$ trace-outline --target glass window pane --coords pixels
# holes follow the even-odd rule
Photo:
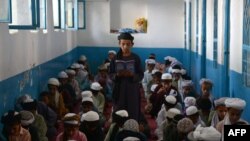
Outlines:
[[[73,0],[66,0],[66,26],[71,28],[74,27],[74,4]]]
[[[45,29],[46,27],[46,13],[47,15],[46,6],[47,0],[40,0],[40,28],[41,28]]]
[[[84,14],[85,10],[84,8],[85,8],[84,4],[86,3],[83,2],[78,2],[78,28],[82,28],[81,29],[85,28],[84,22],[85,24],[85,17],[84,15],[85,13]]]
[[[59,0],[54,0],[52,1],[53,9],[53,17],[54,25],[55,27],[59,27],[60,25],[60,21],[59,23],[60,19],[59,16],[60,18],[59,13],[60,9],[58,8],[60,8],[59,4]]]
[[[0,22],[9,22],[10,20],[10,6],[9,3],[10,5],[10,0],[0,0]]]
[[[8,25],[32,25],[32,17],[31,0],[12,0],[11,8],[12,10],[12,23]]]

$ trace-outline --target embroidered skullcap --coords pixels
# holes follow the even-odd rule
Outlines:
[[[124,128],[122,129],[131,131],[135,132],[139,132],[139,125],[137,121],[133,119],[128,119],[124,124]]]
[[[48,81],[49,86],[50,85],[59,86],[60,84],[57,78],[50,78]]]
[[[188,133],[193,130],[194,125],[193,124],[192,120],[188,118],[184,118],[180,120],[179,120],[177,124],[177,130],[182,133]]]
[[[188,135],[188,139],[192,141],[200,141],[198,140],[207,141],[219,141],[221,140],[221,136],[222,136],[220,132],[216,130],[213,126],[207,127],[201,127],[201,125],[198,125],[195,130],[189,133]]]
[[[24,110],[19,112],[21,116],[21,125],[23,126],[27,126],[33,123],[35,119],[33,114],[29,111]]]
[[[114,50],[110,50],[109,49],[108,54],[112,54],[116,55],[116,51]]]
[[[221,98],[214,100],[215,107],[220,106],[225,106],[225,100],[229,97],[221,97]]]
[[[140,139],[136,137],[127,137],[122,140],[124,141],[140,141]]]
[[[93,99],[90,97],[83,97],[82,99],[82,103],[86,102],[90,102],[93,103]]]
[[[156,88],[158,85],[159,84],[153,84],[150,89],[152,93],[153,92],[154,92]]]
[[[88,58],[84,55],[81,55],[79,58],[80,61],[86,61],[87,59]]]
[[[70,68],[75,69],[79,69],[80,68],[80,64],[76,63],[73,63]]]
[[[122,33],[118,36],[118,40],[124,39],[125,40],[129,40],[133,41],[134,39],[134,37],[129,33],[128,33],[124,32],[126,33]]]
[[[68,76],[66,72],[62,71],[60,73],[59,71],[58,78],[68,78]]]
[[[1,123],[5,124],[6,125],[12,125],[17,123],[21,123],[21,116],[18,112],[11,110],[9,111],[3,115],[1,119]]]
[[[91,85],[91,89],[94,90],[98,91],[102,89],[101,85],[97,82],[93,82]]]
[[[156,64],[156,61],[153,59],[146,59],[145,63],[148,64]]]
[[[193,84],[192,80],[183,80],[181,84],[183,88],[184,87],[192,87],[193,85]]]
[[[185,97],[184,102],[184,104],[186,108],[191,106],[195,106],[196,104],[196,99],[194,97],[188,96],[189,97]]]
[[[196,106],[191,106],[186,109],[186,115],[188,116],[193,115],[199,112],[198,111],[198,110]]]
[[[245,108],[246,104],[245,100],[243,100],[239,98],[227,98],[225,101],[225,103],[226,107],[231,108],[238,109],[239,110],[243,110]]]
[[[164,80],[172,80],[172,75],[169,73],[164,73],[163,75],[162,73],[161,79]]]
[[[202,83],[210,84],[212,88],[213,84],[212,80],[204,78],[203,77],[200,81],[200,85],[204,84]]]
[[[167,117],[171,119],[173,119],[175,115],[182,113],[180,112],[181,111],[176,108],[170,108],[166,113],[166,117]]]
[[[81,94],[82,98],[87,97],[92,97],[92,95],[93,95],[91,91],[87,90],[85,92],[84,90]]]
[[[90,111],[82,115],[81,121],[98,121],[99,120],[99,116],[97,112],[93,111]]]
[[[185,116],[181,114],[178,114],[174,116],[172,122],[175,124],[179,123],[177,122],[179,121],[185,117]]]
[[[69,75],[76,75],[76,74],[75,70],[69,69],[65,70],[65,72]]]
[[[125,110],[119,110],[115,112],[115,114],[121,117],[128,117],[128,112]]]
[[[64,117],[63,119],[64,123],[74,125],[78,125],[79,123],[80,118],[79,115],[78,115],[74,113],[67,113]]]

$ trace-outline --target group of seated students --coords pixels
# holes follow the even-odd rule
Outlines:
[[[240,118],[243,110],[246,104],[244,100],[237,98],[224,98],[214,99],[211,91],[213,84],[211,80],[207,79],[201,79],[200,83],[202,92],[200,95],[195,92],[191,78],[187,76],[183,66],[178,60],[170,56],[164,58],[165,64],[157,63],[155,54],[150,54],[149,58],[145,61],[145,68],[144,77],[141,83],[147,103],[139,121],[129,118],[129,113],[124,109],[113,111],[110,116],[105,115],[105,104],[111,101],[113,82],[108,72],[109,64],[112,59],[117,53],[111,49],[108,53],[108,57],[103,64],[98,67],[98,74],[93,76],[88,65],[86,56],[82,55],[77,61],[54,77],[48,79],[47,84],[47,90],[41,92],[38,99],[32,97],[28,94],[21,95],[17,100],[15,105],[15,109],[9,111],[2,115],[1,122],[3,125],[2,134],[6,140],[11,141],[66,141],[70,140],[81,141],[145,141],[149,139],[151,135],[149,126],[144,115],[148,114],[156,121],[157,125],[155,132],[157,136],[157,140],[171,141],[194,140],[207,140],[207,138],[217,141],[221,141],[223,130],[223,125],[242,124],[249,124]]]
[[[198,140],[205,141],[218,141],[223,140],[224,125],[248,124],[248,122],[241,119],[241,115],[246,105],[245,100],[238,98],[223,97],[215,99],[211,92],[213,85],[212,80],[203,77],[200,81],[200,85],[201,93],[196,93],[193,82],[190,77],[186,75],[186,71],[182,65],[182,63],[175,58],[170,56],[164,57],[165,63],[163,66],[156,62],[154,53],[145,61],[146,65],[146,70],[144,73],[144,77],[142,81],[142,85],[147,99],[147,104],[144,111],[156,120],[157,126],[155,133],[159,141],[194,141]]]

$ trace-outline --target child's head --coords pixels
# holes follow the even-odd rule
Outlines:
[[[174,65],[171,70],[171,73],[173,77],[174,81],[177,81],[181,78],[182,74],[182,70],[181,66],[177,65]]]
[[[184,96],[188,96],[193,90],[193,82],[190,80],[185,80],[180,84],[182,84],[183,94]]]
[[[9,112],[4,114],[1,119],[1,122],[4,124],[6,132],[9,135],[18,135],[20,134],[21,126],[21,115],[17,112],[10,110]]]
[[[156,63],[154,59],[148,59],[146,60],[147,68],[149,71],[150,73],[155,67],[155,63]]]
[[[103,64],[98,67],[98,68],[100,76],[104,78],[105,77],[106,77],[108,72],[108,68],[106,64]]]
[[[109,50],[108,53],[108,57],[111,61],[116,55],[116,51],[113,50]]]
[[[220,120],[224,119],[225,116],[227,112],[227,107],[226,109],[225,103],[226,97],[221,97],[223,98],[216,99],[214,102],[215,105],[215,109]]]
[[[172,75],[169,73],[164,73],[163,75],[162,73],[161,79],[161,83],[163,87],[167,90],[171,87],[172,83]]]
[[[169,96],[165,96],[164,104],[165,108],[166,112],[167,111],[171,108],[174,108],[175,107],[177,103],[177,99],[173,96],[171,95],[167,95]]]
[[[203,98],[204,97],[209,97],[210,95],[210,91],[212,90],[213,84],[211,80],[203,78],[203,79],[200,80],[200,84]]]
[[[125,110],[119,110],[117,111],[112,113],[112,122],[117,123],[119,127],[122,127],[125,122],[128,118],[129,116],[127,111]]]
[[[87,57],[85,55],[81,55],[79,58],[78,63],[84,65],[85,65],[86,61],[87,61]]]
[[[83,113],[87,113],[87,112],[92,110],[94,106],[93,103],[93,99],[90,97],[83,97],[82,100],[82,111]]]
[[[47,106],[49,103],[49,92],[47,91],[42,91],[40,94],[40,98],[42,102],[44,102]]]
[[[90,85],[92,86],[90,87],[93,94],[93,95],[97,95],[98,93],[102,88],[102,87],[98,82],[94,82]]]
[[[54,78],[50,78],[48,81],[48,87],[49,93],[54,94],[58,91],[58,88],[60,84],[58,80],[59,79]]]
[[[94,111],[90,111],[82,115],[81,120],[84,124],[87,131],[92,132],[97,129],[97,126],[98,128],[100,122],[99,121],[100,118],[99,117],[98,113]]]
[[[21,103],[23,110],[24,110],[32,112],[35,116],[36,115],[37,107],[37,101],[33,99],[31,97],[26,99]]]
[[[160,71],[154,70],[152,71],[153,83],[158,84],[160,84],[161,80],[162,73]]]
[[[196,106],[191,106],[186,109],[186,113],[187,117],[191,119],[194,124],[196,124],[197,123],[199,118],[199,114],[198,110]]]
[[[122,33],[118,36],[119,44],[119,45],[121,49],[122,53],[130,53],[130,51],[134,44],[133,39],[134,41],[134,37],[129,33]]]
[[[66,72],[62,71],[60,73],[59,71],[58,77],[58,81],[59,79],[60,83],[64,85],[65,84],[68,82],[68,76]]]
[[[76,71],[72,69],[68,69],[64,71],[67,73],[68,77],[69,81],[70,80],[74,79],[76,75]]]
[[[29,126],[33,123],[35,119],[33,113],[29,111],[23,110],[19,112],[21,116],[21,123],[22,127],[27,128],[25,129],[29,128]]]
[[[169,123],[172,122],[173,119],[175,115],[181,114],[180,110],[176,108],[171,108],[167,110],[166,115],[165,115],[168,120]]]
[[[67,138],[71,138],[75,133],[77,131],[78,131],[79,126],[80,122],[78,121],[80,121],[80,117],[77,114],[73,113],[68,113],[64,116],[63,120],[64,124],[64,134],[65,134]]]
[[[237,98],[228,98],[225,100],[225,104],[228,109],[228,113],[229,119],[231,123],[232,124],[236,123],[240,118],[244,108],[245,108],[246,104],[245,100],[244,100]]]

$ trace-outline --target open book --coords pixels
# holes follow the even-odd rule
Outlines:
[[[128,70],[132,72],[133,73],[135,73],[135,61],[133,60],[123,61],[125,60],[117,60],[115,61],[116,67],[116,72],[118,72],[122,70]]]

